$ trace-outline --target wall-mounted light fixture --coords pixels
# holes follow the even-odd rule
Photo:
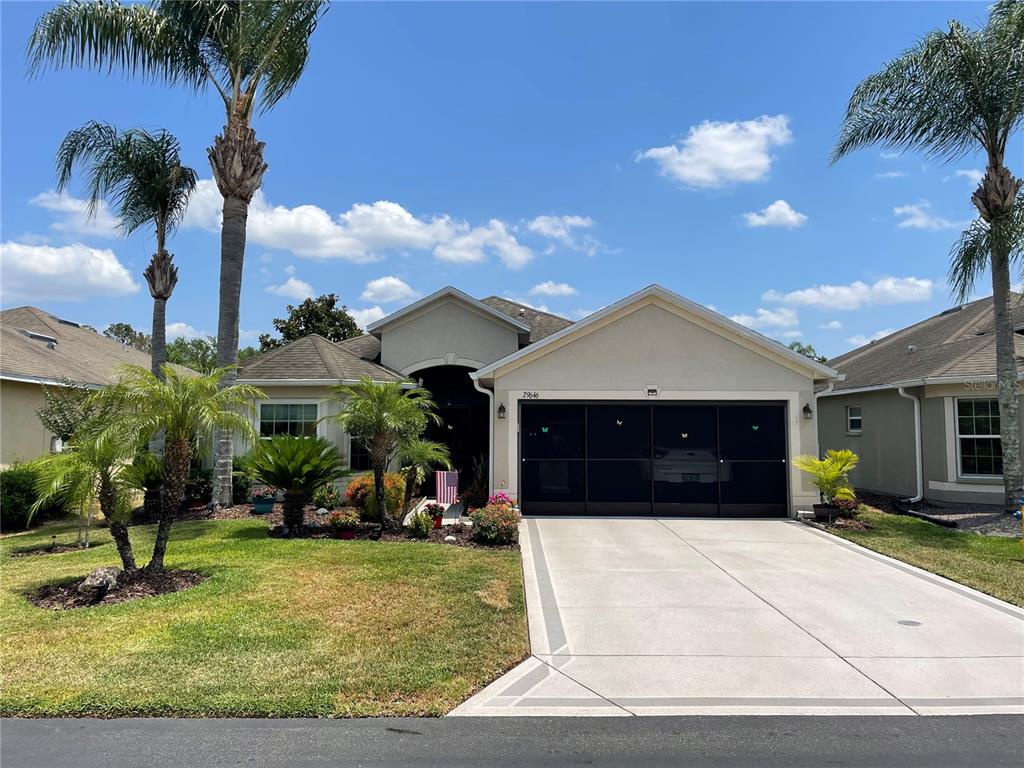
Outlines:
[[[503,403],[499,404],[497,412],[498,419],[506,419],[506,408]]]
[[[809,420],[813,418],[813,411],[808,402],[803,407],[802,412],[805,420]]]

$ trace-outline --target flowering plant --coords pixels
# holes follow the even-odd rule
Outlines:
[[[860,502],[856,498],[846,499],[840,499],[838,498],[832,503],[841,510],[841,514],[852,516],[858,509]]]
[[[256,486],[251,489],[251,497],[253,501],[259,501],[272,500],[276,498],[276,490],[267,486]]]
[[[339,531],[354,530],[360,522],[360,517],[357,510],[351,508],[334,511],[327,519],[327,525],[333,530]]]
[[[515,500],[511,497],[503,492],[499,492],[489,497],[488,502],[489,505],[499,504],[500,505],[508,505],[514,507],[515,505]]]
[[[425,506],[422,511],[429,515],[432,518],[442,517],[445,509],[443,505],[436,503],[430,503]]]

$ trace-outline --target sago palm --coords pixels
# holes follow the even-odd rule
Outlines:
[[[161,431],[165,437],[163,496],[152,559],[145,569],[150,572],[161,572],[171,527],[182,501],[192,459],[210,444],[214,430],[219,429],[238,434],[247,439],[255,439],[255,433],[248,415],[255,400],[265,396],[257,387],[235,384],[221,389],[220,382],[226,369],[218,369],[208,375],[200,376],[185,375],[166,365],[161,379],[142,367],[125,366],[119,382],[96,395],[117,403],[121,410],[117,428],[126,429],[146,440]]]
[[[286,535],[300,535],[304,524],[304,507],[318,487],[332,483],[348,473],[334,444],[320,437],[299,437],[287,435],[279,435],[267,440],[259,441],[253,452],[251,463],[252,474],[257,480],[284,493],[283,520]]]
[[[159,377],[166,359],[166,305],[177,282],[177,269],[173,263],[173,255],[166,251],[167,238],[182,219],[197,179],[195,170],[181,164],[179,142],[172,134],[161,130],[153,133],[140,129],[121,131],[107,124],[91,122],[67,134],[60,146],[57,157],[58,189],[63,190],[68,186],[76,165],[84,166],[88,180],[89,210],[92,214],[102,200],[109,201],[127,235],[150,224],[155,229],[156,249],[144,273],[153,301],[152,348],[152,372]]]
[[[374,497],[384,526],[393,529],[400,529],[400,521],[387,506],[383,475],[403,444],[422,435],[428,421],[441,422],[428,389],[392,382],[375,382],[364,376],[357,384],[333,387],[332,396],[339,404],[339,411],[332,418],[356,441],[364,445],[369,453],[374,477]]]
[[[74,0],[45,12],[36,24],[28,44],[28,59],[32,72],[51,67],[79,67],[124,73],[200,91],[213,88],[225,108],[225,125],[208,151],[214,178],[223,197],[217,364],[226,370],[221,385],[233,384],[238,356],[239,305],[249,204],[267,169],[263,156],[264,144],[257,140],[251,123],[256,113],[270,110],[296,86],[308,60],[310,39],[328,4],[322,0],[155,0],[147,5],[109,0]],[[217,440],[216,494],[219,502],[230,505],[232,446],[230,434],[220,431]]]
[[[108,524],[125,572],[133,573],[137,570],[127,525],[130,518],[134,486],[126,471],[139,444],[137,435],[120,424],[103,430],[84,430],[74,437],[62,452],[46,456],[33,463],[38,472],[36,490],[39,497],[31,509],[33,513],[56,500],[75,511],[82,517],[90,518],[92,505],[97,502]]]
[[[878,144],[905,150],[918,150],[947,161],[982,150],[988,163],[982,180],[971,199],[980,217],[953,247],[949,281],[960,301],[966,300],[979,277],[989,268],[992,280],[1005,499],[1007,508],[1015,508],[1021,493],[1022,477],[1018,424],[1018,377],[1010,303],[1011,266],[1020,261],[1024,231],[1024,200],[1020,194],[1021,183],[1005,165],[1007,147],[1024,122],[1024,3],[1014,0],[997,1],[985,26],[975,31],[951,20],[948,30],[934,31],[859,85],[851,97],[838,142],[833,151],[833,162],[861,147]]]
[[[442,467],[448,470],[451,466],[451,460],[449,448],[444,444],[416,437],[401,444],[398,453],[399,462],[406,476],[406,481],[403,505],[403,512],[408,512],[412,498],[417,488],[422,484],[430,470],[435,467]]]

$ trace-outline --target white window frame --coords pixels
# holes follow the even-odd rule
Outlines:
[[[846,433],[850,435],[858,435],[862,434],[863,428],[863,410],[861,405],[848,405],[845,407],[846,429]],[[860,427],[854,429],[850,423],[852,418],[860,419]],[[855,408],[860,412],[858,416],[851,416],[851,409],[853,409]]]
[[[964,400],[976,401],[983,400],[995,402],[998,410],[998,399],[993,397],[953,397],[954,438],[954,449],[956,457],[958,477],[970,479],[1001,479],[1003,474],[968,474],[963,471],[962,460],[961,437],[970,438],[996,439],[1001,441],[1001,435],[965,435],[961,436],[959,426],[959,401]]]
[[[323,428],[321,399],[315,398],[269,398],[256,401],[254,424],[255,431],[258,439],[263,440],[267,440],[271,437],[261,435],[261,414],[263,405],[307,405],[312,404],[316,406],[316,436],[324,437]]]
[[[370,471],[369,469],[356,469],[352,467],[352,450],[353,438],[349,433],[345,433],[345,458],[348,469],[353,472],[361,472],[359,473]]]

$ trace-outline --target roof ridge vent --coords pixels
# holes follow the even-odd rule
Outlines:
[[[916,344],[911,344],[907,346],[907,352],[910,353],[916,352],[918,348]]]

